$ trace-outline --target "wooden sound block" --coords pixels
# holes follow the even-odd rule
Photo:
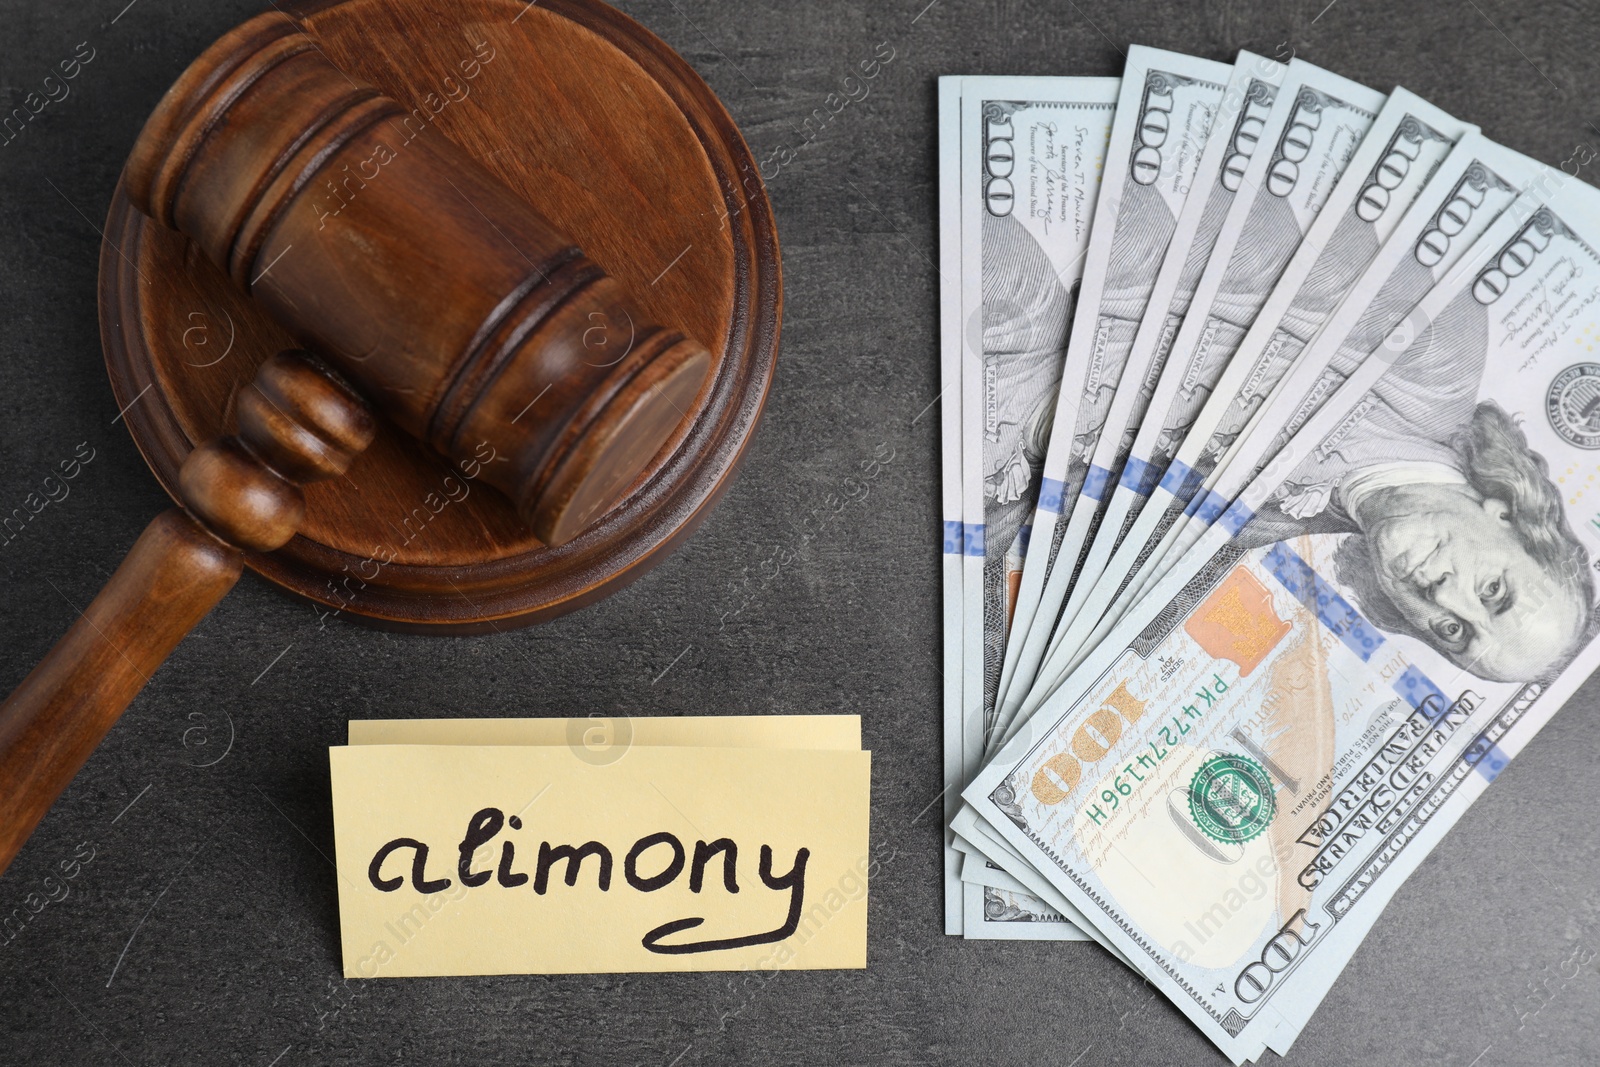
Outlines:
[[[773,374],[781,309],[781,275],[775,227],[754,160],[732,121],[705,83],[661,41],[617,10],[587,0],[313,0],[279,6],[307,30],[334,65],[398,100],[493,173],[564,230],[587,254],[623,283],[651,316],[700,340],[714,364],[684,423],[639,477],[624,502],[559,548],[542,544],[473,463],[451,464],[386,422],[345,476],[306,487],[306,523],[283,549],[246,557],[249,566],[273,582],[342,614],[400,630],[476,632],[541,621],[606,596],[654,565],[699,523],[725,487],[759,416]],[[178,470],[196,445],[235,429],[235,399],[267,357],[298,344],[185,237],[135,211],[121,185],[111,205],[100,262],[100,324],[113,390],[138,447],[169,494],[178,499]],[[596,345],[627,343],[632,323],[596,321]],[[363,178],[382,181],[376,159]]]

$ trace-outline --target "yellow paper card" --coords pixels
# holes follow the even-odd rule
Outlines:
[[[563,746],[363,745],[330,749],[344,968],[347,977],[865,967],[870,752],[831,750],[633,746],[620,761],[595,762]]]
[[[859,715],[783,715],[632,717],[595,715],[588,717],[379,720],[352,720],[349,724],[349,744],[496,745],[566,745],[600,756],[617,756],[630,745],[764,748],[861,749]]]

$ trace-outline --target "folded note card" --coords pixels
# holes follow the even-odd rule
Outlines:
[[[330,749],[344,966],[347,977],[864,967],[865,951],[870,753],[844,746],[859,735],[858,719],[773,717],[785,725],[742,729],[758,717],[720,718],[729,748],[691,743],[720,720],[631,719],[631,743],[599,760],[585,744],[572,745],[566,720],[458,720],[469,744],[452,744],[441,722],[351,724],[352,746]]]

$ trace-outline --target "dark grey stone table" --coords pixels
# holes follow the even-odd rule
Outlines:
[[[760,159],[789,159],[770,186],[783,239],[787,310],[778,382],[740,477],[701,532],[660,569],[609,601],[542,628],[469,640],[408,637],[330,623],[249,576],[163,667],[0,881],[0,916],[20,915],[0,942],[0,1064],[568,1064],[825,1063],[1208,1064],[1225,1062],[1175,1009],[1091,944],[969,943],[941,935],[939,827],[922,813],[940,790],[939,638],[934,77],[942,73],[1115,74],[1130,40],[1225,58],[1242,46],[1272,55],[1285,48],[1377,88],[1402,83],[1534,158],[1575,169],[1600,147],[1600,8],[1596,4],[1371,0],[1079,2],[710,3],[705,0],[640,0],[623,6],[680,50],[723,97]],[[552,715],[860,711],[875,764],[872,834],[889,859],[871,889],[869,967],[863,972],[786,973],[758,984],[727,975],[466,978],[345,983],[340,972],[326,746],[342,742],[349,717]],[[69,489],[0,548],[0,690],[17,684],[92,596],[164,498],[120,423],[101,359],[94,298],[100,224],[121,165],[147,112],[170,81],[214,37],[256,11],[255,0],[94,0],[90,3],[0,2],[0,110],[7,114],[83,41],[94,55],[77,80],[0,151],[0,506],[8,514],[83,442],[95,456]],[[1534,741],[1403,889],[1288,1058],[1296,1064],[1584,1064],[1600,1062],[1600,687],[1588,685]],[[876,451],[893,454],[866,496],[805,543],[800,524]],[[819,128],[803,122],[881,42],[894,56],[869,91]]]

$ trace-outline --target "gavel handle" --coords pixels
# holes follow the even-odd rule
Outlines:
[[[243,568],[243,552],[217,539],[181,509],[170,509],[152,520],[106,585],[53,648],[0,707],[0,873],[5,869],[39,822],[154,671],[238,580]]]
[[[247,551],[266,551],[286,543],[304,520],[303,484],[342,472],[376,432],[372,417],[362,402],[302,353],[284,353],[270,359],[239,397],[240,432],[195,449],[179,474],[184,507],[162,512],[147,526],[113,576],[54,647],[0,707],[0,874],[5,870],[45,814],[160,664],[238,581]]]

